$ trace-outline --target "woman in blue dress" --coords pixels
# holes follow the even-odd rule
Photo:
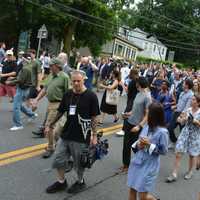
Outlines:
[[[161,89],[161,90],[158,95],[156,100],[163,105],[164,110],[165,120],[166,126],[168,126],[171,120],[172,114],[172,110],[171,106],[175,104],[176,100],[175,102],[175,97],[171,94],[169,92],[168,87],[169,89],[169,85],[168,81],[163,80],[165,81],[162,82]]]
[[[161,72],[160,70],[154,79],[151,85],[151,94],[154,99],[157,99],[157,97],[161,89],[161,86],[164,80],[166,80],[165,77],[164,71],[162,69]]]
[[[166,154],[168,149],[168,132],[165,127],[164,116],[164,111],[162,105],[158,103],[152,103],[149,107],[148,119],[148,123],[142,130],[138,140],[131,147],[138,152],[133,156],[128,172],[128,185],[130,189],[129,196],[129,200],[136,200],[138,194],[140,200],[156,200],[156,198],[151,194],[154,190],[156,180],[159,172],[160,164],[160,155]]]

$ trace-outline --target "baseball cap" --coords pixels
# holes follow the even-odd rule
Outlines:
[[[60,59],[56,58],[52,58],[50,61],[49,65],[51,66],[52,65],[56,65],[60,67],[61,68],[63,68],[63,64]]]
[[[11,50],[7,50],[6,53],[6,55],[10,55],[13,56],[13,51]]]

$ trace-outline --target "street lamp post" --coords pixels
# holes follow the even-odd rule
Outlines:
[[[38,30],[38,33],[37,38],[39,39],[37,53],[36,59],[37,58],[38,60],[40,48],[41,44],[41,40],[44,39],[46,39],[48,35],[48,33],[47,29],[45,25],[41,25],[43,26]]]

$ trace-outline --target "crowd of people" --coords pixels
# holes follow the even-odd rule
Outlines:
[[[128,173],[129,200],[137,200],[137,192],[141,200],[153,200],[157,199],[152,194],[160,166],[160,155],[167,154],[168,148],[175,150],[175,160],[172,172],[166,178],[166,182],[170,183],[177,180],[182,154],[186,152],[189,156],[189,166],[184,178],[187,180],[192,178],[195,169],[200,170],[200,71],[195,71],[191,68],[183,69],[178,69],[175,64],[171,66],[157,63],[140,64],[109,58],[98,58],[94,60],[92,57],[77,57],[74,66],[69,66],[67,54],[61,52],[57,57],[53,57],[47,52],[43,52],[39,59],[36,59],[36,52],[33,48],[25,52],[19,51],[16,59],[12,49],[6,50],[6,43],[0,43],[0,99],[6,95],[13,104],[12,121],[13,125],[9,131],[18,131],[24,128],[21,118],[21,111],[27,116],[29,121],[35,120],[39,116],[36,112],[41,98],[46,97],[48,104],[45,116],[41,125],[33,134],[39,137],[47,137],[48,143],[46,151],[41,157],[48,158],[54,155],[53,166],[57,171],[57,181],[46,189],[46,193],[54,193],[66,189],[68,185],[65,175],[72,163],[77,175],[77,181],[67,189],[69,193],[77,193],[86,187],[84,176],[84,168],[80,162],[82,153],[86,147],[97,143],[97,127],[103,125],[106,114],[113,115],[113,123],[117,123],[123,117],[123,129],[117,135],[123,136],[122,165],[119,171]],[[127,95],[126,106],[122,114],[118,114],[119,97]],[[100,106],[96,93],[103,90],[103,95]],[[133,152],[133,156],[131,160],[131,152]]]

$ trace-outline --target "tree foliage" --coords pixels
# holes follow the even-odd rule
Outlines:
[[[98,55],[100,51],[101,47],[107,40],[111,40],[113,35],[113,29],[116,28],[106,22],[115,22],[115,13],[107,3],[107,2],[100,0],[83,0],[61,0],[57,1],[49,0],[6,0],[0,2],[0,10],[2,16],[7,13],[11,13],[7,20],[1,21],[0,24],[3,29],[1,28],[5,34],[0,36],[0,37],[9,41],[11,37],[15,36],[15,43],[21,30],[32,30],[34,38],[39,27],[44,23],[47,27],[49,32],[50,32],[60,40],[64,40],[64,49],[68,54],[72,46],[72,40],[74,37],[75,41],[73,44],[77,47],[83,46],[88,46],[91,50],[93,54]],[[88,15],[85,15],[81,13],[71,9],[72,8],[88,13]],[[96,19],[90,16],[89,15],[100,17],[106,21]],[[36,42],[32,42],[33,47]],[[9,23],[9,26],[5,25]]]
[[[200,44],[199,45],[200,37],[200,1],[192,0],[144,0],[143,2],[139,3],[137,9],[133,9],[128,11],[130,18],[128,24],[132,27],[138,27],[150,33],[155,33],[158,37],[167,39],[168,40],[160,39],[163,43],[167,45],[170,50],[175,50],[176,54],[176,60],[180,62],[185,61],[192,64],[199,64]],[[199,46],[188,45],[183,43],[191,43]],[[173,40],[177,42],[168,41]],[[170,47],[175,46],[177,47]],[[180,49],[185,48],[187,49]]]

